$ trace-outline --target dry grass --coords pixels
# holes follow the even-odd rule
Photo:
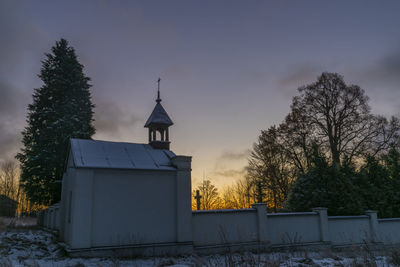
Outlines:
[[[30,217],[19,217],[21,218],[15,217],[0,217],[0,232],[9,229],[35,229],[36,227],[36,218]]]

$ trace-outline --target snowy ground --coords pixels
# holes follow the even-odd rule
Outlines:
[[[172,266],[176,267],[193,266],[275,266],[365,266],[397,266],[390,263],[392,256],[372,256],[371,253],[348,253],[340,255],[327,252],[309,252],[256,254],[250,253],[203,256],[194,256],[170,258],[125,259],[95,258],[90,259],[80,258],[68,258],[65,254],[63,248],[57,244],[54,236],[50,233],[41,230],[33,229],[9,229],[0,232],[0,267],[19,266],[43,266],[56,267],[73,266],[77,267],[90,266],[100,267],[105,266]]]

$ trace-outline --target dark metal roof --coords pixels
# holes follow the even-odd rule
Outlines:
[[[136,169],[159,170],[176,170],[176,168],[172,165],[171,160],[175,155],[172,151],[164,149],[153,149],[149,144],[143,144],[119,142],[100,141],[96,140],[71,139],[71,152],[75,167],[80,168],[101,168],[124,169]]]
[[[157,102],[157,103],[153,111],[145,124],[146,125],[143,127],[148,127],[152,125],[152,124],[157,125],[169,126],[173,125],[173,122],[172,121],[165,110],[162,106],[160,102]]]

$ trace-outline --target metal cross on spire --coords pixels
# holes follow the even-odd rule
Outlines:
[[[160,95],[160,86],[161,78],[158,78],[157,82],[158,84],[157,98],[156,102],[159,103],[161,102]]]

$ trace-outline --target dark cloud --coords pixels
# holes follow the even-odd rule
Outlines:
[[[368,80],[386,84],[395,85],[393,88],[399,91],[400,87],[399,85],[400,81],[400,47],[395,50],[381,58],[377,60],[375,64],[371,67],[365,71],[365,76]]]
[[[386,116],[390,116],[394,115],[399,116],[400,99],[400,46],[396,46],[398,48],[387,51],[379,56],[355,67],[348,67],[342,71],[345,81],[349,84],[354,84],[358,85],[365,90],[366,94],[370,97],[370,104],[372,108],[372,112]]]
[[[0,50],[0,79],[6,79],[15,78],[18,73],[19,79],[23,78],[20,75],[28,67],[32,61],[32,56],[37,59],[37,63],[40,64],[40,60],[44,52],[42,47],[47,47],[48,44],[43,32],[39,28],[35,22],[28,17],[21,15],[18,5],[13,1],[6,1],[0,1],[0,31],[1,35]]]
[[[306,85],[316,80],[317,76],[320,75],[323,70],[319,67],[315,65],[306,63],[301,65],[291,67],[287,72],[288,74],[283,77],[278,81],[278,85],[279,91],[283,93],[285,96],[289,96],[291,97],[297,94],[297,89],[301,86]]]
[[[21,144],[20,142],[21,136],[20,132],[22,127],[18,126],[21,124],[19,118],[23,118],[19,109],[20,108],[19,102],[21,98],[21,94],[16,88],[9,84],[3,81],[0,81],[0,159],[10,158],[14,156]]]
[[[238,152],[228,151],[224,151],[219,158],[219,160],[242,160],[247,158],[250,154],[250,150],[248,149]]]
[[[122,110],[120,106],[114,102],[108,101],[101,101],[96,104],[95,114],[94,116],[95,120],[94,125],[96,129],[96,134],[98,135],[110,137],[120,138],[123,133],[132,132],[134,127],[139,123],[144,121],[132,114],[128,114]]]
[[[250,154],[250,150],[249,149],[245,149],[241,151],[237,151],[225,150],[217,159],[214,168],[214,172],[224,172],[229,169],[231,168],[232,164],[236,164],[241,163],[247,160],[247,159]]]
[[[13,86],[9,84],[4,81],[0,81],[0,112],[1,116],[13,115],[16,111],[17,110],[17,106],[20,94],[18,90]]]
[[[223,152],[217,159],[213,170],[211,173],[212,177],[217,181],[224,181],[228,178],[234,178],[232,179],[242,178],[245,174],[245,168],[242,167],[238,168],[234,168],[231,166],[243,166],[243,164],[247,159],[250,154],[250,149],[246,149],[241,151],[232,151],[228,150]]]
[[[18,132],[14,132],[9,129],[13,127],[13,125],[9,124],[1,123],[0,126],[1,135],[0,136],[0,159],[3,160],[14,160],[14,158],[19,151],[19,149],[21,146],[21,134]]]
[[[242,177],[244,176],[246,172],[245,168],[241,168],[243,169],[230,169],[219,171],[215,171],[211,174],[228,178],[235,178]]]
[[[37,80],[38,80],[35,72],[39,69],[33,66],[34,61],[40,67],[40,60],[43,55],[43,47],[46,47],[46,41],[43,37],[43,33],[38,28],[36,24],[28,16],[22,16],[18,9],[18,4],[13,1],[0,1],[0,30],[1,34],[0,51],[0,155],[0,160],[12,159],[21,147],[21,132],[25,124],[26,108],[31,98],[30,96]]]

